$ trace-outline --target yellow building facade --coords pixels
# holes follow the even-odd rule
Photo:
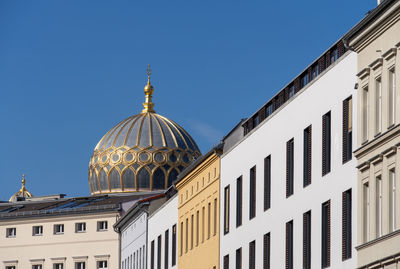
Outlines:
[[[220,176],[220,155],[222,152],[222,146],[217,146],[205,155],[198,159],[179,176],[175,184],[178,191],[178,268],[205,269],[215,269],[219,268],[219,231]]]

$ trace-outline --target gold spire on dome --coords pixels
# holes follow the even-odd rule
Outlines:
[[[147,70],[148,81],[146,86],[144,88],[145,97],[145,101],[143,104],[144,110],[143,108],[142,113],[155,113],[154,108],[153,110],[154,104],[152,101],[152,95],[154,91],[154,89],[150,82],[150,78],[151,74],[150,64],[149,63]]]
[[[23,174],[22,177],[22,186],[19,191],[12,196],[9,200],[9,202],[16,202],[18,197],[27,198],[34,196],[26,189],[25,183],[26,185],[25,174]]]

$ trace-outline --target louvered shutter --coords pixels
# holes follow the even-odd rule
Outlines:
[[[270,186],[271,182],[271,155],[270,155],[264,159],[264,211],[270,208],[271,194]]]
[[[327,214],[328,219],[327,226],[327,237],[328,241],[327,254],[328,267],[329,267],[331,263],[330,264],[331,252],[331,204],[329,200],[328,205],[328,210]]]
[[[323,115],[322,132],[322,175],[325,175],[326,173],[326,126],[326,115]]]
[[[311,179],[312,171],[312,127],[310,124],[309,129],[309,134],[308,151],[308,183],[311,184],[312,177]]]
[[[263,269],[270,269],[270,233],[266,233],[268,234],[264,234],[263,243]]]
[[[287,142],[286,153],[286,185],[286,197],[289,197],[289,190],[290,166],[290,141]]]

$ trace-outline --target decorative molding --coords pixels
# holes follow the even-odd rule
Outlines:
[[[55,258],[49,258],[53,261],[65,261],[66,259],[66,257],[59,257]]]
[[[390,49],[383,54],[382,55],[383,58],[387,61],[391,58],[395,56],[396,56],[397,52],[397,49],[396,48],[392,48]]]
[[[41,259],[31,259],[28,261],[33,262],[43,262],[46,260],[43,258]]]
[[[378,155],[373,157],[373,158],[370,159],[370,162],[374,165],[375,165],[380,162],[382,162],[383,158],[383,154],[378,154]]]
[[[364,77],[369,75],[370,73],[370,67],[369,69],[368,67],[363,69],[355,76],[359,77],[359,79],[363,79]]]
[[[4,264],[17,264],[18,262],[18,260],[11,260],[7,261],[3,261]]]
[[[395,46],[400,49],[400,42],[395,45]]]
[[[386,158],[389,157],[397,152],[397,147],[393,146],[394,147],[391,147],[382,152],[382,153]]]
[[[369,66],[372,70],[376,70],[378,68],[382,66],[383,62],[383,58],[381,58],[383,57],[379,58],[372,62]]]
[[[362,172],[369,168],[370,166],[370,161],[367,161],[361,164],[356,167],[357,168]]]

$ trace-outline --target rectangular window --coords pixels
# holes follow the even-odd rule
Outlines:
[[[107,261],[98,261],[97,264],[97,269],[105,269],[109,268],[107,266]]]
[[[311,184],[311,163],[312,156],[311,158],[312,136],[312,129],[311,125],[304,129],[304,131],[303,156],[303,187],[305,187]]]
[[[319,72],[319,67],[318,63],[316,64],[312,67],[312,79],[316,78],[318,76]]]
[[[77,233],[86,232],[86,223],[84,222],[80,223],[75,223],[75,232]]]
[[[192,213],[191,218],[191,236],[190,249],[193,249],[194,235],[194,216]]]
[[[43,235],[43,226],[33,226],[33,236],[39,236]]]
[[[161,269],[161,250],[162,246],[161,245],[162,241],[161,241],[162,239],[160,234],[157,239],[157,269]]]
[[[264,211],[268,210],[271,206],[271,155],[270,155],[264,159]]]
[[[63,263],[57,263],[53,264],[53,269],[63,269],[64,268],[63,264],[64,265]]]
[[[330,208],[330,200],[322,204],[322,226],[321,233],[322,231],[321,240],[321,255],[322,259],[321,260],[321,264],[322,268],[325,268],[330,266],[330,250],[331,246],[330,245],[331,241],[330,236],[331,238],[331,229]]]
[[[229,232],[229,204],[230,200],[229,197],[230,193],[229,189],[229,185],[225,187],[224,194],[224,234],[230,233]]]
[[[167,230],[165,231],[164,246],[164,268],[167,269],[168,269],[169,263],[169,230]]]
[[[270,262],[271,242],[270,233],[266,233],[268,234],[264,234],[263,241],[263,269],[270,269]]]
[[[150,268],[153,269],[154,269],[154,255],[155,257],[154,252],[154,240],[152,240],[151,242],[150,253],[151,251],[150,256]]]
[[[255,266],[256,255],[255,250],[256,250],[255,241],[253,241],[249,243],[249,269],[253,269],[257,268]]]
[[[54,234],[56,235],[65,233],[64,232],[64,224],[55,224],[54,227]]]
[[[183,227],[184,229],[183,224],[183,222],[181,222],[180,229],[180,256],[184,255],[183,254]]]
[[[188,222],[189,222],[188,218],[186,218],[185,229],[185,253],[189,252],[188,251],[188,234],[189,226]]]
[[[370,199],[369,186],[369,182],[367,182],[363,184],[363,242],[365,243],[369,241],[370,223]]]
[[[343,101],[343,111],[342,132],[342,163],[346,163],[348,161],[352,159],[352,97],[350,97]]]
[[[9,269],[16,269],[16,267],[14,266],[7,266],[4,268]]]
[[[238,179],[237,177],[236,188],[236,227],[238,227],[242,225],[242,200],[243,196],[242,194],[243,186],[242,177],[241,175]]]
[[[32,265],[32,269],[43,269],[42,265]]]
[[[286,246],[285,255],[285,268],[288,269],[293,269],[293,220],[286,223],[286,241],[285,248]]]
[[[205,208],[203,205],[202,210],[202,243],[204,242],[205,234]]]
[[[375,105],[375,134],[377,134],[381,133],[382,123],[382,91],[381,78],[377,78],[375,82],[375,90],[376,94]]]
[[[303,268],[306,269],[310,269],[311,267],[311,211],[309,211],[303,214]]]
[[[229,255],[225,255],[223,259],[223,268],[225,269],[229,269]]]
[[[207,214],[208,212],[207,225],[207,239],[210,239],[211,233],[211,203],[208,203],[208,210]]]
[[[85,262],[75,262],[75,269],[85,269],[86,265],[85,267]],[[37,269],[43,269],[41,267]]]
[[[213,220],[214,218],[213,227],[214,225],[213,230],[213,236],[216,236],[217,232],[217,220],[218,212],[218,208],[217,204],[218,204],[217,198],[215,198],[214,201],[214,215]]]
[[[256,215],[256,166],[255,166],[250,169],[250,196],[249,207],[250,205],[249,212],[249,219],[251,219],[255,217]]]
[[[197,210],[196,215],[196,246],[198,246],[199,242],[199,224],[200,220],[199,219],[200,215],[199,214],[199,210]]]
[[[6,236],[7,238],[11,238],[16,237],[16,228],[12,227],[14,228],[7,228],[6,231]]]
[[[322,131],[322,174],[323,176],[330,172],[331,168],[331,113],[329,110],[329,112],[324,115],[323,114]]]
[[[295,92],[294,85],[292,85],[289,87],[288,98],[292,98],[290,97],[294,96]]]
[[[369,112],[369,102],[368,87],[364,87],[363,89],[362,98],[362,142],[364,142],[368,140],[368,132],[369,124],[368,126]]]
[[[342,260],[346,260],[352,257],[352,196],[351,189],[347,190],[347,191],[343,192],[342,203]]]
[[[395,118],[396,100],[396,86],[395,79],[396,81],[395,70],[394,68],[390,70],[389,71],[389,111],[388,126],[391,127],[395,122]]]
[[[236,250],[236,261],[235,268],[237,269],[241,269],[242,267],[242,248],[240,248]]]
[[[97,224],[97,231],[107,231],[108,229],[108,222],[106,221],[98,221]]]
[[[396,230],[396,181],[395,170],[394,168],[389,170],[389,231],[392,232]]]
[[[383,204],[382,191],[382,181],[381,176],[377,176],[376,179],[376,238],[382,236],[382,216],[383,212],[382,208]]]
[[[173,225],[172,230],[172,259],[171,257],[172,261],[172,266],[176,265],[176,225]]]
[[[286,149],[286,197],[287,197],[291,196],[294,192],[294,140],[293,138],[287,142]]]

